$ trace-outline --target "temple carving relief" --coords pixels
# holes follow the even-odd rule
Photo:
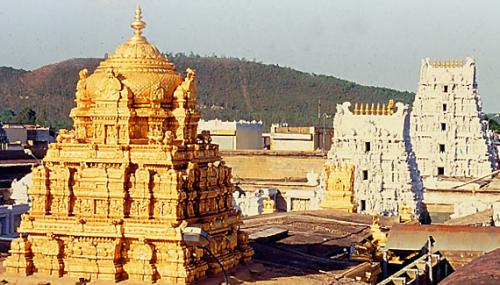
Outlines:
[[[357,210],[354,200],[354,175],[355,167],[351,164],[335,164],[330,161],[330,163],[326,164],[324,169],[325,173],[326,186],[325,188],[324,197],[320,205],[321,208],[326,209],[333,209],[340,210],[352,213]]]
[[[171,284],[185,284],[221,271],[220,266],[201,249],[187,246],[182,239],[182,229],[194,223],[212,236],[209,247],[227,269],[250,260],[254,252],[248,245],[248,237],[239,230],[240,216],[232,204],[231,170],[221,159],[217,145],[211,144],[208,132],[201,140],[197,135],[197,125],[201,115],[196,106],[196,79],[195,70],[187,69],[185,78],[176,70],[173,64],[142,36],[144,25],[139,8],[131,25],[135,34],[99,65],[92,75],[85,68],[80,72],[76,90],[76,105],[71,111],[70,116],[74,122],[73,130],[61,130],[56,143],[51,144],[42,164],[33,170],[33,186],[28,190],[32,202],[29,214],[24,215],[19,230],[25,234],[13,241],[9,256],[5,262],[6,271],[27,275],[36,273],[59,277],[66,276],[96,280],[118,280],[161,281]]]

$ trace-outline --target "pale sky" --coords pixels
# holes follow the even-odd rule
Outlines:
[[[0,35],[0,66],[30,69],[76,57],[101,57],[132,35],[129,24],[133,17],[136,3],[140,4],[143,10],[143,20],[148,24],[143,34],[163,52],[180,52],[245,58],[319,74],[332,75],[366,85],[380,86],[416,92],[421,57],[442,59],[474,57],[477,65],[479,89],[486,112],[500,111],[498,78],[500,73],[500,1],[492,0],[352,0],[336,1],[304,0],[300,1],[284,0],[191,0],[187,1],[103,0],[52,0],[12,1],[0,0],[0,24],[2,28]]]

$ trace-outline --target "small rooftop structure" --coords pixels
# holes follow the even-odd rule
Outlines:
[[[27,124],[4,124],[0,127],[5,131],[5,133],[9,142],[14,142],[19,141],[24,144],[30,143],[30,141],[43,142],[51,142],[52,140],[50,136],[49,129],[48,127],[43,127],[39,125]]]
[[[262,135],[263,125],[262,121],[246,121],[242,120],[238,121],[223,121],[217,119],[213,120],[199,120],[198,133],[205,131],[209,131],[213,143],[218,144],[221,150],[259,150],[263,148]]]
[[[319,149],[326,150],[330,149],[333,133],[333,128],[329,127],[317,128],[319,127],[289,127],[288,125],[272,124],[269,136],[269,149],[279,151],[314,151]]]
[[[463,217],[489,209],[499,200],[500,188],[500,179],[497,177],[485,176],[481,179],[477,178],[443,177],[427,178],[428,182],[434,179],[434,183],[428,183],[424,190],[424,202],[429,213],[432,223],[441,223],[445,222],[451,218],[458,218]]]
[[[22,150],[26,148],[30,149],[37,157],[43,157],[47,150],[49,143],[54,141],[54,138],[50,136],[50,128],[32,124],[4,124],[0,126],[0,150]]]

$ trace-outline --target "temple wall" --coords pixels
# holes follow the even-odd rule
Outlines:
[[[290,151],[222,151],[221,154],[228,166],[232,168],[232,173],[239,190],[233,194],[235,206],[241,211],[243,216],[252,216],[264,213],[263,201],[269,197],[274,200],[274,211],[281,211],[317,210],[319,206],[319,201],[316,193],[319,175],[325,162],[325,158],[321,153]]]
[[[271,150],[282,151],[296,150],[299,151],[311,151],[311,152],[315,150],[315,144],[314,139],[313,141],[311,137],[306,139],[275,139],[271,141]],[[306,135],[302,135],[300,136],[304,136]]]
[[[307,173],[313,171],[316,173],[320,173],[326,159],[321,154],[309,152],[272,151],[221,151],[221,155],[224,157],[224,161],[232,168],[234,177],[237,178],[251,179],[253,178],[278,180],[287,178],[298,179],[306,179]]]
[[[219,148],[222,149],[236,149],[236,137],[234,136],[227,136],[213,135],[211,136],[212,140],[212,143],[219,145]]]

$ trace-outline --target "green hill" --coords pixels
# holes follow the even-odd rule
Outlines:
[[[197,72],[199,105],[204,119],[218,118],[224,120],[262,120],[266,126],[276,122],[285,122],[291,125],[313,125],[317,123],[318,100],[321,96],[322,113],[334,114],[336,104],[346,101],[363,103],[368,102],[378,102],[385,103],[390,98],[407,103],[412,102],[414,94],[385,88],[363,86],[355,83],[329,76],[311,74],[275,65],[269,65],[232,58],[189,56],[179,54],[167,56],[176,65],[178,70],[184,72],[187,67],[195,68]],[[31,71],[20,70],[7,67],[0,67],[0,120],[8,121],[12,112],[17,113],[28,107],[36,112],[36,122],[47,125],[57,128],[70,126],[71,122],[68,115],[74,104],[74,90],[78,77],[78,73],[83,67],[93,71],[101,59],[88,58],[86,59],[73,59],[50,65]]]

